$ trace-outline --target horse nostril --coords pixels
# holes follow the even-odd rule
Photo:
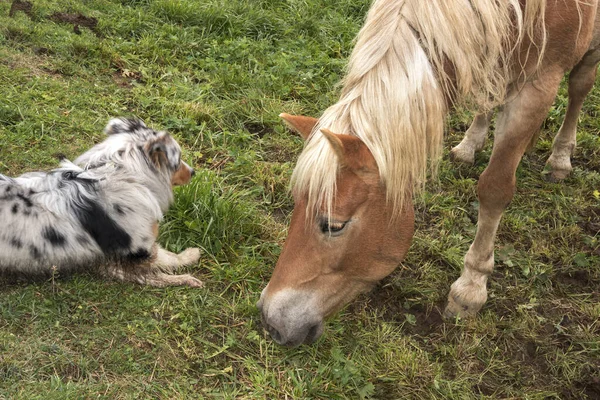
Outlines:
[[[268,328],[269,333],[273,339],[274,340],[279,344],[282,344],[282,338],[280,332],[276,329],[270,326]]]
[[[312,343],[320,336],[320,332],[319,332],[321,324],[317,323],[309,328],[307,335],[305,339],[305,343]]]

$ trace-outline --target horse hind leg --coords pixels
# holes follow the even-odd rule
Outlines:
[[[516,184],[516,169],[533,136],[539,129],[555,97],[562,75],[562,70],[540,76],[538,81],[526,84],[510,102],[506,103],[498,115],[495,134],[495,141],[488,167],[482,174],[478,183],[478,195],[480,203],[476,236],[465,257],[463,270],[459,279],[452,284],[445,313],[446,316],[470,316],[478,312],[487,299],[487,281],[494,268],[494,244],[496,234],[502,214],[514,195]]]
[[[578,117],[581,111],[583,103],[587,95],[594,85],[598,64],[600,61],[600,49],[595,49],[588,52],[578,64],[572,70],[569,77],[568,90],[569,99],[567,109],[563,123],[554,140],[552,148],[552,153],[547,161],[547,165],[549,169],[549,179],[553,181],[558,181],[562,180],[568,176],[572,169],[570,158],[576,145],[576,134]]]
[[[474,119],[471,125],[465,134],[464,138],[458,145],[451,149],[450,156],[453,160],[467,164],[473,164],[475,159],[475,153],[480,151],[483,149],[487,135],[493,112],[491,111],[483,114],[477,114]]]

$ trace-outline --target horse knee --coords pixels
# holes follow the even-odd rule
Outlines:
[[[477,188],[478,198],[482,207],[503,210],[510,204],[516,190],[516,179],[514,175],[509,176],[486,174],[487,170],[480,176]]]

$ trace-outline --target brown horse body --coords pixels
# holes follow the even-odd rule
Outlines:
[[[469,316],[476,313],[487,300],[486,284],[494,264],[494,240],[502,214],[515,192],[517,166],[552,104],[563,75],[572,70],[569,86],[570,101],[565,121],[555,140],[549,163],[554,178],[561,179],[570,171],[570,155],[575,144],[575,124],[583,100],[593,84],[600,55],[600,34],[596,20],[597,2],[528,0],[509,1],[497,6],[483,0],[465,2],[438,0],[377,0],[373,5],[354,50],[340,102],[330,108],[319,120],[282,114],[286,123],[304,137],[307,143],[296,170],[293,190],[295,205],[288,236],[270,282],[263,292],[258,305],[267,329],[278,343],[293,346],[314,341],[322,332],[324,319],[394,270],[408,251],[413,232],[412,192],[418,188],[425,158],[438,156],[443,117],[454,101],[468,100],[484,112],[477,116],[462,143],[451,151],[458,160],[470,162],[474,152],[482,148],[493,106],[499,106],[494,145],[489,164],[479,179],[478,190],[480,205],[476,237],[466,255],[462,275],[451,287],[445,315]],[[460,26],[460,15],[471,12],[481,21],[479,26]]]

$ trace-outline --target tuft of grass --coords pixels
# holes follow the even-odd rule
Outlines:
[[[178,188],[176,192],[177,201],[166,216],[161,226],[160,241],[175,251],[180,251],[188,247],[200,247],[206,254],[215,259],[226,259],[230,256],[239,253],[240,249],[257,243],[263,235],[263,229],[258,220],[258,208],[255,203],[248,200],[248,196],[242,188],[226,188],[215,173],[205,170],[200,170],[190,184]]]

